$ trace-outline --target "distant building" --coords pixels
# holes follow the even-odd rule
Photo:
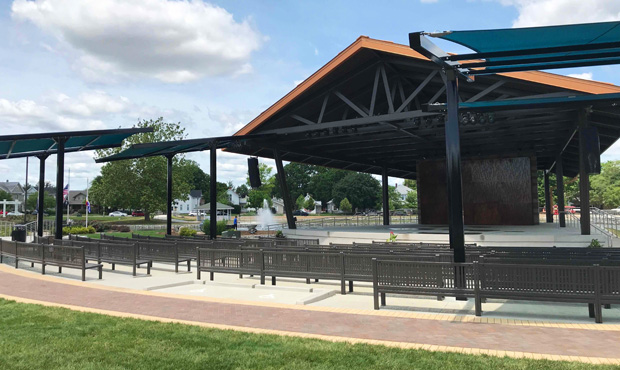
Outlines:
[[[332,213],[337,210],[337,208],[333,199],[331,199],[331,200],[327,202],[326,208],[326,212],[328,213]]]
[[[186,200],[175,200],[173,210],[175,213],[182,214],[196,213],[197,208],[202,204],[202,190],[191,190],[189,194],[189,198]]]
[[[86,205],[85,205],[87,194],[86,190],[69,190],[69,201],[70,213],[78,212],[85,213],[86,209]],[[66,204],[65,207],[66,209]]]
[[[315,204],[314,209],[307,209],[305,210],[309,213],[315,214],[319,214],[322,213],[322,202],[320,201],[316,201],[315,199]],[[307,194],[304,199],[306,201],[311,198],[311,194]]]
[[[8,180],[5,182],[0,182],[0,190],[2,190],[8,193],[12,196],[13,200],[17,200],[23,204],[24,200],[24,189],[20,183],[18,182],[9,182]]]
[[[413,190],[403,185],[398,185],[400,184],[396,183],[395,188],[396,192],[398,193],[401,200],[404,201],[405,201],[408,193],[412,191]]]
[[[275,198],[272,198],[272,207],[276,214],[284,214],[285,212],[284,203],[283,199],[277,198],[273,197]]]

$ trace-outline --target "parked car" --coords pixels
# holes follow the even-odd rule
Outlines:
[[[13,212],[9,212],[8,211],[7,216],[23,216],[24,214],[18,211],[11,211]]]
[[[109,213],[109,216],[112,217],[123,217],[127,216],[127,214],[119,211],[116,211]]]
[[[133,211],[131,215],[133,217],[144,217],[145,215],[146,214],[142,211]]]
[[[30,214],[34,215],[38,215],[38,210],[35,210]],[[49,216],[50,215],[46,212],[43,212],[44,217],[45,216]],[[0,216],[2,213],[2,211],[0,211]]]
[[[408,215],[406,211],[404,210],[396,210],[392,212],[392,216],[406,216]]]
[[[191,213],[190,211],[188,215],[191,216],[197,216],[197,213],[192,211]]]
[[[295,210],[293,213],[294,216],[307,216],[310,214],[302,210]]]

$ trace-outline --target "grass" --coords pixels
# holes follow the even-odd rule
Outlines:
[[[320,340],[257,334],[211,329],[179,324],[162,323],[79,312],[64,309],[0,300],[0,368],[5,369],[229,369],[357,369],[485,369],[571,369],[614,368],[610,366],[598,366],[576,363],[518,359],[401,349],[361,344],[334,343]]]
[[[132,233],[136,234],[145,236],[158,237],[163,238],[165,234],[166,230],[136,230]],[[132,232],[106,232],[104,233],[107,235],[119,237],[127,237],[131,238]],[[87,234],[81,235],[94,239],[100,239],[100,233],[93,234]]]

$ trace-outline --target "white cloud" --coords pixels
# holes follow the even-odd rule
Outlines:
[[[220,7],[199,1],[135,0],[130,1],[122,0],[74,1],[70,0],[14,0],[12,7],[12,17],[17,20],[31,22],[44,31],[54,36],[64,46],[76,69],[86,80],[100,82],[113,82],[119,79],[137,76],[149,77],[172,83],[180,83],[195,80],[204,76],[235,75],[251,72],[250,56],[252,52],[258,50],[266,39],[253,26],[250,18],[237,22],[231,13]]]
[[[516,7],[519,13],[518,17],[513,23],[513,27],[524,27],[567,24],[612,21],[620,19],[620,1],[614,0],[503,0],[497,0],[503,5]]]
[[[591,72],[583,72],[585,73],[575,74],[570,74],[567,76],[571,77],[583,79],[588,80],[593,80],[593,73]]]
[[[439,1],[437,0],[420,0],[421,3],[436,3]]]

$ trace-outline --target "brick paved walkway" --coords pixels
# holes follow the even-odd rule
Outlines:
[[[233,304],[172,297],[144,292],[131,292],[90,287],[86,284],[67,283],[53,277],[39,278],[25,276],[24,272],[17,274],[2,268],[0,272],[0,294],[7,296],[81,307],[164,318],[225,325],[342,337],[503,351],[509,351],[553,355],[620,359],[620,330],[597,330],[493,324],[420,319],[344,313],[294,308],[271,307],[263,305]]]

